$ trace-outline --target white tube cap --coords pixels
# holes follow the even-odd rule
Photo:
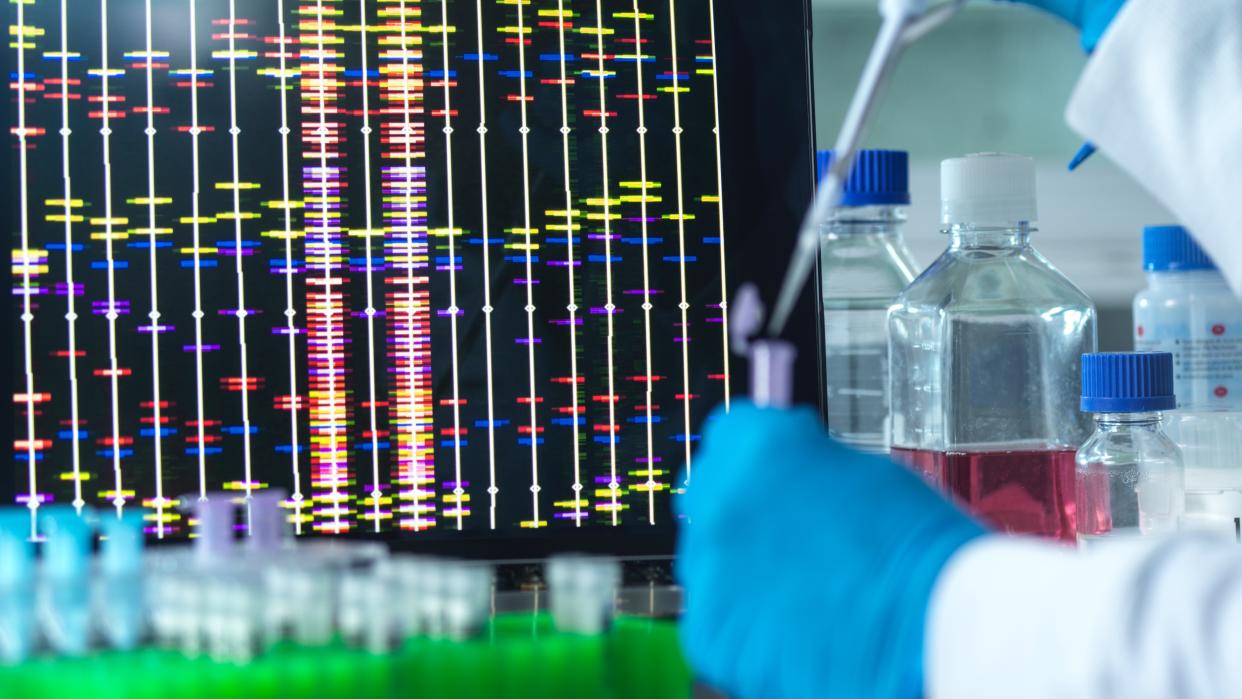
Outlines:
[[[979,153],[941,161],[941,188],[942,220],[944,224],[1008,225],[1020,222],[1029,222],[1037,219],[1035,170],[1033,158],[999,153]]]

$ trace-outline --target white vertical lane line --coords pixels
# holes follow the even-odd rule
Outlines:
[[[281,140],[282,207],[284,211],[285,264],[284,268],[286,303],[286,334],[289,360],[288,365],[290,408],[291,466],[293,486],[291,498],[295,512],[295,530],[297,534],[302,534],[302,512],[304,497],[301,490],[298,419],[299,411],[296,334],[295,318],[297,314],[294,297],[293,236],[292,205],[290,200],[291,190],[289,171],[289,147],[287,61],[287,44],[288,38],[284,16],[284,0],[277,0],[279,39],[281,122],[278,132]]]
[[[323,0],[316,0],[316,24],[318,76],[317,84],[319,124],[317,132],[321,139],[319,163],[319,198],[321,203],[319,220],[323,260],[324,300],[323,313],[328,366],[329,457],[333,520],[333,534],[341,534],[341,507],[338,481],[340,470],[337,438],[340,430],[337,413],[338,400],[336,372],[337,368],[334,330],[337,314],[333,304],[332,249],[329,235],[328,198],[327,126],[326,117],[327,100],[326,95],[324,25]],[[344,314],[344,291],[341,295],[341,313]]]
[[[114,474],[113,504],[119,518],[126,503],[122,493],[123,479],[120,458],[119,364],[117,354],[117,334],[116,321],[118,316],[116,302],[115,265],[113,238],[113,217],[110,124],[111,101],[110,96],[110,71],[108,63],[108,0],[101,0],[100,6],[103,125],[100,130],[103,140],[104,193],[105,215],[105,244],[108,309],[105,314],[108,321],[108,344],[110,376],[112,461]]]
[[[152,16],[151,0],[145,0],[145,35],[146,127],[144,131],[147,138],[147,205],[148,221],[147,228],[150,294],[151,303],[148,315],[151,329],[152,395],[154,426],[154,449],[156,524],[157,539],[164,539],[164,513],[166,502],[164,494],[162,440],[163,424],[161,399],[160,353],[159,342],[162,325],[159,309],[157,260],[155,171],[155,138],[156,130],[154,126]]]
[[[523,5],[530,0],[515,0],[517,5],[521,125],[519,129],[522,144],[523,199],[524,213],[526,296],[528,362],[531,463],[532,484],[530,488],[533,508],[532,527],[538,529],[540,525],[538,454],[537,396],[535,371],[534,322],[533,284],[530,187],[529,138],[530,129],[528,124],[525,41],[526,30]]]
[[[677,37],[676,0],[669,0],[670,49],[673,78],[674,133],[677,186],[677,202],[679,258],[681,339],[683,382],[682,390],[684,454],[686,481],[691,477],[691,420],[688,315],[689,308],[687,291],[685,249],[685,224],[682,143],[682,134],[680,102],[680,85]]]
[[[451,105],[449,68],[449,38],[447,8],[447,0],[441,0],[441,22],[444,106],[444,128],[446,155],[446,184],[449,263],[450,303],[449,307],[451,335],[451,363],[454,429],[454,457],[455,481],[453,493],[456,497],[456,526],[459,531],[463,528],[463,511],[464,489],[461,484],[462,470],[461,464],[458,332],[458,317],[455,251],[454,239],[456,235],[454,206],[452,133]]]
[[[479,86],[479,96],[480,122],[477,128],[480,148],[481,224],[483,246],[483,278],[485,337],[487,400],[489,483],[489,528],[495,530],[498,488],[496,484],[495,435],[494,424],[494,380],[492,326],[490,250],[488,202],[488,185],[486,152],[486,110],[482,0],[476,0],[477,62]]]
[[[359,0],[360,19],[359,42],[361,53],[363,124],[361,130],[364,159],[365,260],[366,270],[366,303],[367,343],[370,439],[372,470],[372,488],[370,492],[375,533],[381,531],[381,523],[378,425],[377,420],[376,353],[374,324],[375,308],[373,277],[374,266],[372,245],[373,221],[373,193],[370,124],[367,24],[367,11],[366,0]]]
[[[637,80],[639,125],[636,131],[639,137],[641,193],[641,229],[643,272],[644,345],[646,380],[645,402],[647,454],[647,470],[648,518],[649,524],[655,525],[654,471],[653,418],[652,394],[653,390],[652,357],[650,283],[648,233],[648,183],[645,114],[645,96],[642,63],[644,58],[640,25],[641,17],[637,0],[633,0],[633,8],[635,40],[634,54]]]
[[[399,7],[400,18],[399,25],[402,61],[401,86],[403,124],[401,132],[403,145],[404,198],[402,211],[404,215],[406,296],[405,319],[406,372],[407,386],[407,410],[405,418],[409,432],[409,467],[412,471],[409,484],[416,532],[422,529],[420,492],[424,466],[419,463],[419,447],[418,443],[419,421],[423,416],[419,407],[419,399],[416,392],[415,342],[414,319],[415,312],[414,279],[414,236],[413,165],[414,155],[410,146],[414,139],[412,125],[409,118],[411,109],[407,11],[406,0],[400,0]]]
[[[607,332],[607,354],[606,358],[608,389],[609,438],[611,512],[612,526],[619,525],[618,502],[619,484],[617,470],[617,456],[616,443],[617,437],[614,350],[614,327],[615,305],[613,301],[613,287],[611,209],[609,173],[608,135],[604,59],[604,50],[601,0],[596,0],[597,74],[601,144],[601,160],[603,187],[604,230],[605,246],[605,276]]]
[[[562,120],[562,151],[565,203],[565,216],[569,294],[567,309],[569,313],[570,329],[570,362],[571,368],[573,476],[574,518],[575,527],[582,527],[581,496],[583,486],[581,482],[578,367],[576,318],[577,312],[575,283],[574,228],[570,150],[570,128],[568,122],[567,79],[565,47],[565,19],[564,0],[557,0],[560,84]]]
[[[243,443],[246,512],[249,513],[253,487],[252,470],[249,401],[249,379],[246,340],[246,315],[242,244],[242,224],[240,194],[240,163],[239,140],[240,130],[237,120],[236,23],[236,0],[229,0],[228,44],[229,48],[229,103],[232,167],[232,189],[235,267],[237,295],[237,308],[235,312],[238,322],[241,383]]]
[[[39,506],[37,484],[34,379],[32,329],[31,274],[28,187],[28,161],[26,133],[26,99],[25,58],[26,30],[24,11],[24,3],[18,2],[16,46],[17,50],[18,124],[20,221],[23,312],[22,317],[23,335],[26,423],[26,444],[29,496],[27,505],[30,511],[32,539],[37,536],[37,510]]]
[[[189,0],[189,17],[191,72],[191,97],[192,191],[191,196],[192,218],[194,305],[192,313],[195,330],[195,353],[197,456],[199,483],[199,501],[207,501],[205,423],[204,353],[202,320],[204,316],[202,301],[200,218],[200,160],[199,137],[202,129],[199,125],[198,92],[200,77],[198,70],[196,0]]]
[[[72,219],[73,215],[70,161],[69,92],[68,63],[68,0],[60,0],[61,66],[61,116],[63,200],[64,232],[67,295],[66,300],[66,313],[68,344],[68,375],[70,390],[71,442],[74,483],[74,508],[80,516],[85,505],[82,491],[79,389],[77,362],[76,308]]]
[[[710,29],[713,104],[715,152],[719,251],[720,269],[720,305],[722,329],[722,341],[724,400],[726,414],[730,408],[730,361],[727,296],[727,288],[723,191],[723,177],[719,109],[719,89],[715,23],[714,0],[708,0]],[[689,485],[689,470],[685,484]]]

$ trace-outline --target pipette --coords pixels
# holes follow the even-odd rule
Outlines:
[[[774,311],[768,321],[767,335],[775,339],[782,333],[799,293],[806,281],[818,250],[818,229],[842,196],[843,185],[852,169],[857,149],[880,94],[904,48],[950,19],[964,4],[965,0],[956,0],[930,5],[928,0],[880,0],[879,7],[883,21],[835,143],[832,164],[802,222],[796,245],[784,278]]]

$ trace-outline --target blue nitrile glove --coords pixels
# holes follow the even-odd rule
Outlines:
[[[1126,0],[1000,0],[1004,2],[1018,2],[1038,8],[1064,19],[1081,31],[1081,45],[1086,52],[1090,54]]]
[[[938,574],[955,551],[985,530],[933,491],[917,476],[885,458],[855,452],[830,439],[810,409],[763,409],[738,401],[728,416],[718,409],[707,427],[686,494],[678,499],[679,512],[688,519],[681,528],[675,574],[685,589],[687,606],[682,622],[682,642],[690,663],[701,678],[738,699],[762,697],[918,697],[922,695],[924,628],[929,599]]]

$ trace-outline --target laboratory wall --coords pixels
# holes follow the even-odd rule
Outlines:
[[[1065,123],[1064,109],[1086,60],[1073,28],[1023,7],[1006,3],[971,2],[954,20],[911,47],[897,69],[864,142],[864,147],[905,149],[910,152],[912,204],[905,237],[919,264],[928,265],[948,241],[939,231],[939,164],[942,159],[971,152],[1000,151],[1029,155],[1037,158],[1040,216],[1033,244],[1095,300],[1100,312],[1100,349],[1123,350],[1132,348],[1129,302],[1144,283],[1141,268],[1141,230],[1144,225],[1174,221],[1165,208],[1106,158],[1098,154],[1072,174],[1065,166],[1082,143]],[[817,137],[820,148],[831,147],[880,21],[873,0],[812,0]]]

